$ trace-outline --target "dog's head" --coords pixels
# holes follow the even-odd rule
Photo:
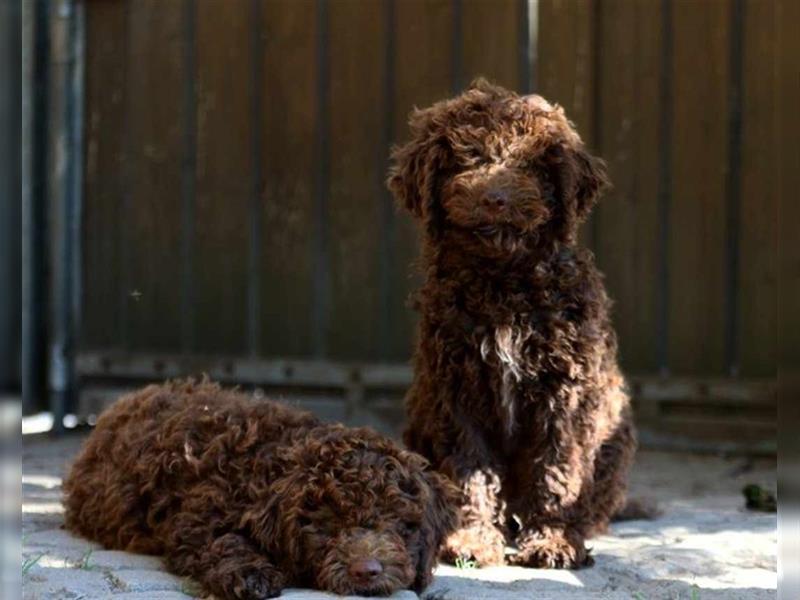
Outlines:
[[[392,151],[393,164],[387,183],[399,203],[425,222],[427,233],[436,238],[447,232],[450,239],[464,243],[470,252],[495,257],[511,256],[538,244],[575,242],[578,227],[587,215],[607,181],[603,163],[589,154],[560,107],[551,105],[538,95],[522,96],[477,79],[467,91],[453,99],[437,103],[428,109],[414,111],[410,117],[411,141]]]
[[[444,537],[455,528],[459,493],[448,479],[430,470],[422,457],[403,450],[390,441],[369,430],[331,426],[316,430],[314,435],[295,444],[281,458],[281,472],[271,484],[266,506],[251,512],[245,518],[245,523],[262,545],[297,581],[339,594],[388,595],[399,589],[423,589],[430,581],[438,550]]]

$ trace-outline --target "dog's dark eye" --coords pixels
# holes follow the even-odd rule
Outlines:
[[[300,515],[297,519],[297,523],[301,528],[307,526],[311,524],[311,519],[306,516]]]
[[[410,481],[400,481],[399,486],[400,490],[405,494],[411,497],[416,497],[419,492],[417,485]]]
[[[461,161],[465,166],[470,167],[480,166],[489,162],[488,158],[483,152],[476,148],[472,148],[463,152],[461,156]]]
[[[418,532],[419,528],[419,523],[408,521],[402,523],[402,529],[405,534],[413,534]]]

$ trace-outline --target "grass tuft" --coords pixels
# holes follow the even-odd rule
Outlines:
[[[92,568],[90,564],[90,559],[94,551],[93,549],[89,549],[82,557],[79,563],[78,567],[82,570],[89,570]]]
[[[477,566],[477,561],[461,557],[457,557],[455,560],[455,567],[459,569],[475,569]]]
[[[22,576],[26,575],[30,570],[46,553],[41,553],[34,557],[30,557],[23,562],[22,567]]]

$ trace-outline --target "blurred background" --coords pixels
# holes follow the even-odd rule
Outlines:
[[[17,215],[0,218],[7,250],[0,254],[0,286],[22,273],[22,294],[0,294],[0,387],[23,396],[23,410],[58,428],[88,421],[125,389],[168,377],[205,372],[223,381],[267,390],[331,418],[396,432],[401,427],[416,317],[406,301],[420,281],[412,265],[419,246],[414,222],[395,207],[384,185],[390,146],[406,139],[408,112],[457,93],[479,75],[522,93],[535,92],[563,105],[589,147],[607,160],[614,188],[600,203],[581,234],[603,270],[615,305],[614,318],[645,447],[755,453],[775,452],[778,199],[799,188],[795,132],[800,114],[790,102],[789,82],[800,70],[799,3],[787,0],[31,0],[22,4],[23,71],[22,236]]]

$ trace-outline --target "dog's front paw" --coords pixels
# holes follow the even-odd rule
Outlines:
[[[518,544],[519,549],[518,553],[510,557],[509,563],[519,566],[553,569],[576,569],[590,566],[595,562],[585,547],[583,538],[576,534],[553,528],[542,528],[523,537]]]
[[[237,600],[263,600],[279,596],[284,586],[284,576],[274,568],[258,569],[254,567],[248,567],[239,571],[226,574],[220,584],[226,599],[229,598]]]
[[[451,534],[444,543],[440,556],[441,560],[453,564],[457,564],[473,561],[479,566],[502,565],[504,561],[505,541],[503,534],[492,525],[477,524],[460,529]]]

